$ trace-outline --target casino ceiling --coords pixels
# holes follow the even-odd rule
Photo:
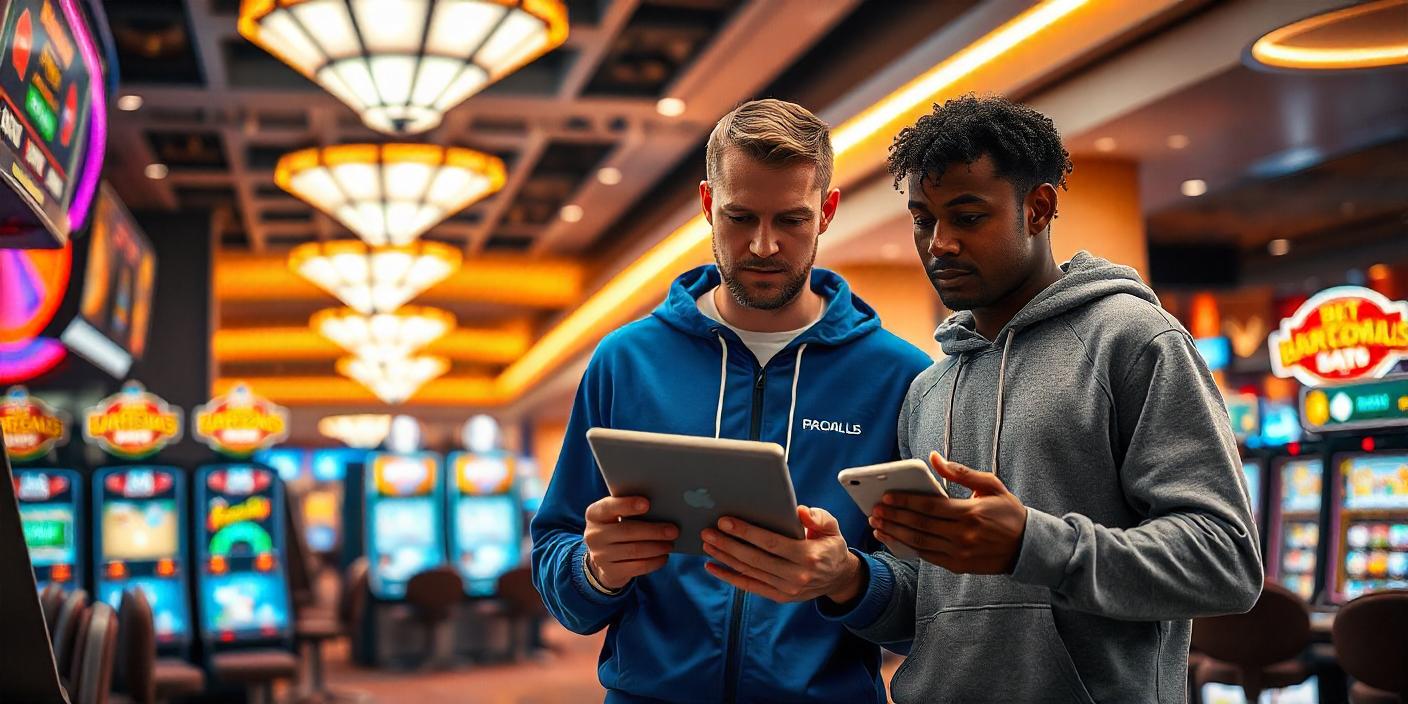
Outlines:
[[[903,3],[843,0],[567,0],[571,33],[564,44],[447,112],[440,126],[413,141],[472,148],[503,158],[508,174],[502,190],[434,227],[421,239],[452,245],[464,254],[461,270],[414,301],[452,312],[458,328],[427,350],[451,360],[437,405],[454,405],[456,395],[481,399],[485,381],[501,373],[603,278],[638,253],[642,233],[691,194],[702,173],[702,145],[715,118],[739,102],[764,94],[829,103],[868,73],[879,69],[974,4],[968,0],[914,12]],[[302,243],[356,238],[335,220],[275,185],[275,165],[283,154],[309,147],[389,141],[334,97],[237,33],[238,0],[121,0],[106,7],[119,55],[122,95],[141,96],[140,108],[113,112],[108,177],[132,211],[209,211],[209,235],[218,243],[214,277],[216,315],[212,325],[215,387],[243,378],[281,389],[270,396],[295,405],[379,408],[375,397],[333,371],[342,350],[309,328],[309,317],[338,302],[288,270],[288,251]],[[684,114],[667,118],[656,106],[666,96],[684,100]],[[563,205],[581,205],[580,217],[564,218]],[[416,398],[403,408],[435,413]]]

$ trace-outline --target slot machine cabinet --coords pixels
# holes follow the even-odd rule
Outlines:
[[[1329,592],[1331,603],[1341,604],[1369,592],[1391,589],[1408,589],[1408,450],[1399,449],[1376,452],[1352,452],[1335,455],[1332,460],[1335,470],[1335,480],[1332,485],[1331,566]]]
[[[1325,469],[1323,456],[1319,454],[1277,458],[1272,464],[1272,485],[1266,558],[1267,577],[1296,593],[1309,603],[1323,586],[1323,565],[1319,558],[1323,535],[1321,519],[1325,493]]]
[[[67,592],[84,585],[83,558],[86,547],[86,524],[82,499],[83,479],[76,470],[55,468],[13,469],[13,483],[18,501],[20,520],[33,571],[37,589],[42,591],[50,584],[57,584]]]

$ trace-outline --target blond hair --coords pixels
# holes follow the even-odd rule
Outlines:
[[[706,149],[706,179],[714,184],[720,180],[723,154],[730,147],[738,149],[752,158],[774,167],[808,162],[816,167],[814,184],[824,191],[829,189],[833,168],[833,152],[828,125],[806,109],[794,103],[772,99],[764,99],[744,103],[720,119],[710,135]]]

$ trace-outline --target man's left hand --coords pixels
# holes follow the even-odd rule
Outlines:
[[[730,517],[720,519],[716,528],[705,529],[701,534],[706,554],[718,563],[706,562],[706,570],[715,577],[736,587],[780,603],[806,601],[825,596],[838,603],[845,603],[859,595],[864,588],[859,559],[849,551],[836,519],[823,509],[799,506],[797,513],[807,535],[799,541]]]
[[[970,488],[972,498],[962,499],[897,492],[886,493],[882,504],[876,507],[870,520],[877,539],[888,543],[899,542],[914,548],[922,559],[957,574],[1011,574],[1018,558],[1025,529],[1026,508],[993,473],[976,471],[958,463],[946,461],[936,451],[928,458],[935,471],[949,481]]]

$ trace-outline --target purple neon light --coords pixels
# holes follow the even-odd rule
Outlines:
[[[102,70],[92,38],[87,31],[75,4],[75,0],[60,0],[66,19],[75,30],[80,50],[94,77],[90,79],[91,95],[91,109],[90,142],[83,170],[79,176],[79,182],[69,208],[70,231],[80,230],[85,223],[101,173],[107,136],[105,87]]]
[[[67,353],[66,349],[60,342],[49,338],[39,337],[27,341],[8,343],[0,343],[0,383],[11,383],[30,380],[52,369],[63,361]]]

